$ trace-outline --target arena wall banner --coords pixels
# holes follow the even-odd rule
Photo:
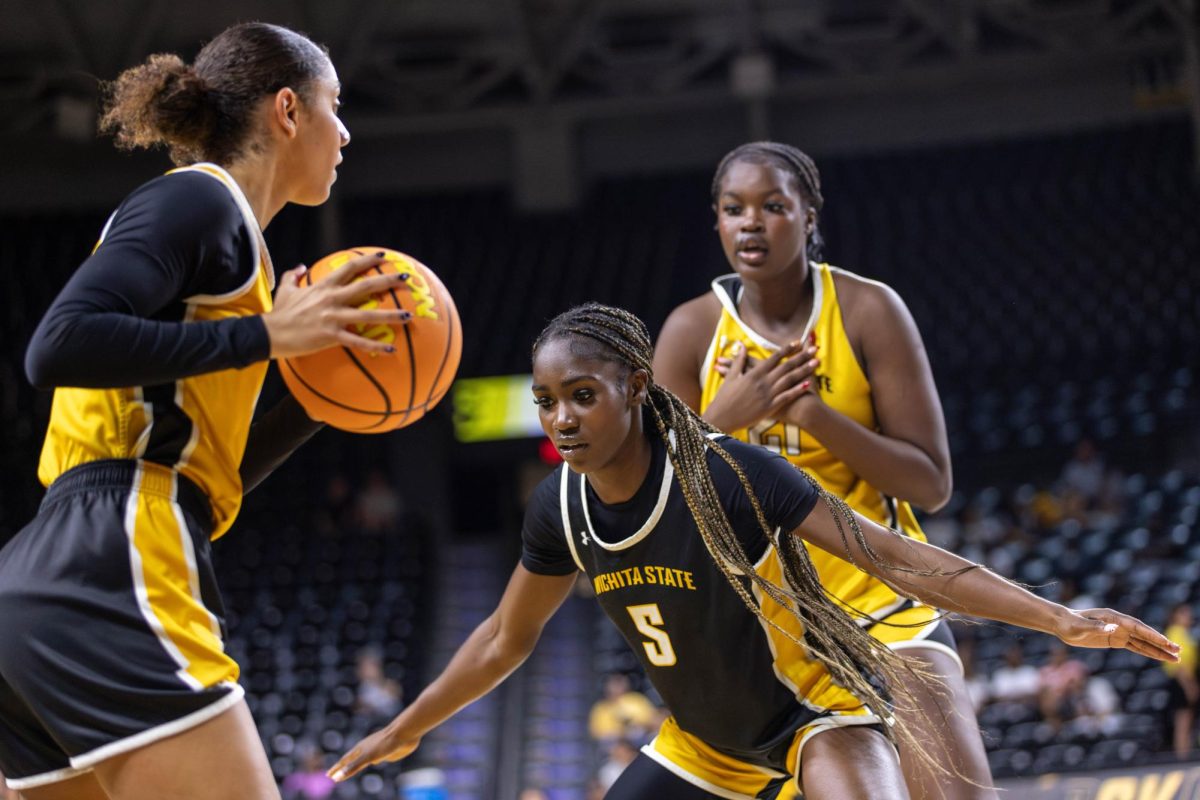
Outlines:
[[[1024,780],[998,782],[1005,791],[1002,795],[1010,800],[1200,800],[1200,766],[1160,765],[1126,770],[1110,770],[1082,775],[1077,774],[1063,775],[1052,774]]]

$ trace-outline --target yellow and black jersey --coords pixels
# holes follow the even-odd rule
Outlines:
[[[112,214],[92,255],[82,265],[48,311],[35,334],[27,356],[27,370],[34,385],[57,387],[39,467],[39,478],[46,486],[75,466],[103,459],[134,459],[164,466],[192,480],[210,500],[214,516],[213,539],[225,532],[238,512],[243,494],[239,470],[269,355],[269,340],[260,315],[271,309],[275,275],[256,218],[235,180],[219,166],[200,164],[170,172],[136,189]]]
[[[720,753],[759,768],[758,777],[788,774],[793,768],[797,732],[830,714],[869,715],[856,696],[833,683],[825,667],[746,608],[709,553],[685,502],[663,444],[655,441],[651,468],[641,488],[627,503],[603,504],[583,477],[563,466],[537,487],[526,514],[522,563],[531,573],[561,575],[582,569],[591,581],[603,610],[620,630],[674,716],[673,725]],[[770,538],[761,530],[746,492],[730,467],[710,450],[708,463],[724,509],[760,575],[783,582],[775,540],[797,528],[818,501],[815,490],[788,462],[761,449],[722,436],[719,441],[743,467],[773,531]],[[804,631],[795,616],[753,591],[765,614],[802,640]]]
[[[726,432],[738,439],[770,449],[811,474],[826,490],[845,499],[852,508],[865,517],[924,541],[925,537],[908,503],[885,495],[863,480],[811,435],[796,426],[773,420],[764,420],[750,428]],[[870,385],[851,346],[845,330],[834,279],[838,269],[822,263],[812,263],[811,268],[813,287],[813,307],[803,335],[815,334],[821,362],[813,379],[823,403],[868,429],[878,430]],[[713,401],[725,378],[715,369],[718,357],[733,358],[733,344],[742,343],[751,358],[764,359],[780,347],[750,328],[740,317],[738,309],[742,286],[737,275],[726,275],[713,281],[712,288],[723,308],[699,376],[702,388],[701,413]],[[909,604],[885,584],[838,557],[810,545],[809,552],[825,587],[845,604],[879,619]],[[924,628],[891,628],[885,639],[918,637]],[[918,623],[934,617],[933,609],[926,609],[905,623]]]

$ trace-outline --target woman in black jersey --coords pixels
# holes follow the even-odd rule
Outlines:
[[[946,551],[892,532],[861,517],[775,453],[715,433],[676,397],[653,382],[651,341],[641,320],[619,309],[589,303],[554,319],[534,344],[533,391],[543,428],[567,463],[537,488],[524,519],[523,554],[496,611],[473,632],[438,679],[385,728],[359,742],[330,771],[340,781],[371,764],[406,757],[425,733],[497,685],[530,654],[545,623],[564,600],[581,570],[591,580],[603,609],[624,635],[673,715],[607,794],[615,799],[772,798],[791,775],[797,776],[807,799],[908,798],[892,738],[902,746],[918,746],[904,731],[891,731],[887,686],[896,690],[895,705],[906,702],[897,676],[904,664],[825,596],[803,541],[840,553],[910,596],[944,608],[1049,632],[1078,647],[1122,647],[1165,662],[1177,659],[1177,647],[1137,620],[1104,608],[1077,612],[1045,600]]]
[[[383,259],[363,256],[311,289],[299,286],[303,266],[282,274],[279,289],[261,231],[287,202],[316,205],[326,201],[349,136],[337,115],[339,83],[325,50],[286,28],[252,22],[227,29],[204,47],[190,67],[174,56],[157,54],[113,83],[103,124],[125,147],[167,146],[178,168],[136,189],[112,214],[95,249],[53,303],[30,342],[26,364],[32,383],[56,390],[38,474],[48,490],[37,517],[0,550],[0,769],[26,800],[278,799],[274,778],[238,684],[238,668],[223,650],[223,612],[211,567],[208,542],[229,529],[245,493],[319,428],[289,397],[250,426],[268,360],[340,345],[376,353],[387,346],[354,334],[346,326],[401,322],[403,312],[359,309],[369,298],[398,284],[404,275],[351,280]]]

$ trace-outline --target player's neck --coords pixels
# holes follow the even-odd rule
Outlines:
[[[276,179],[276,164],[272,161],[265,161],[260,158],[248,157],[226,167],[226,171],[232,176],[245,196],[260,226],[263,230],[286,203],[286,199],[279,199],[278,181]]]
[[[610,463],[601,468],[587,474],[586,479],[598,498],[604,503],[610,505],[628,501],[635,495],[647,478],[653,458],[653,454],[651,442],[638,427],[630,432],[630,437],[626,444]]]
[[[788,331],[797,326],[803,327],[807,323],[811,310],[813,295],[811,275],[811,268],[803,258],[795,267],[775,276],[761,280],[742,279],[743,290],[739,302],[739,314],[745,322],[763,333],[774,331]]]

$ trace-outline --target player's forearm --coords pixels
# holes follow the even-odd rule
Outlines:
[[[864,556],[859,562],[863,568],[902,591],[928,604],[950,611],[986,618],[1056,635],[1063,631],[1070,614],[1068,609],[1038,596],[979,565],[937,547],[873,525],[861,519],[869,542],[884,564],[876,564]]]
[[[297,449],[325,425],[309,418],[297,401],[290,395],[285,395],[271,410],[267,412],[252,426],[240,468],[244,494],[248,494],[290,456]]]
[[[269,343],[260,317],[245,317],[195,322],[166,322],[117,313],[81,310],[71,303],[57,302],[38,327],[26,353],[26,375],[35,387],[46,389],[62,386],[94,388],[110,388],[161,384],[204,373],[246,366],[269,357]]]
[[[532,650],[534,643],[514,642],[501,634],[495,617],[491,617],[477,627],[455,654],[445,669],[388,727],[402,732],[401,738],[420,737],[439,725],[467,705],[490,692],[522,664]]]
[[[821,403],[815,408],[805,429],[836,457],[872,486],[884,494],[910,502],[927,511],[937,511],[949,500],[952,487],[952,478],[950,464],[941,465],[921,448],[909,442],[886,436],[863,426]]]

